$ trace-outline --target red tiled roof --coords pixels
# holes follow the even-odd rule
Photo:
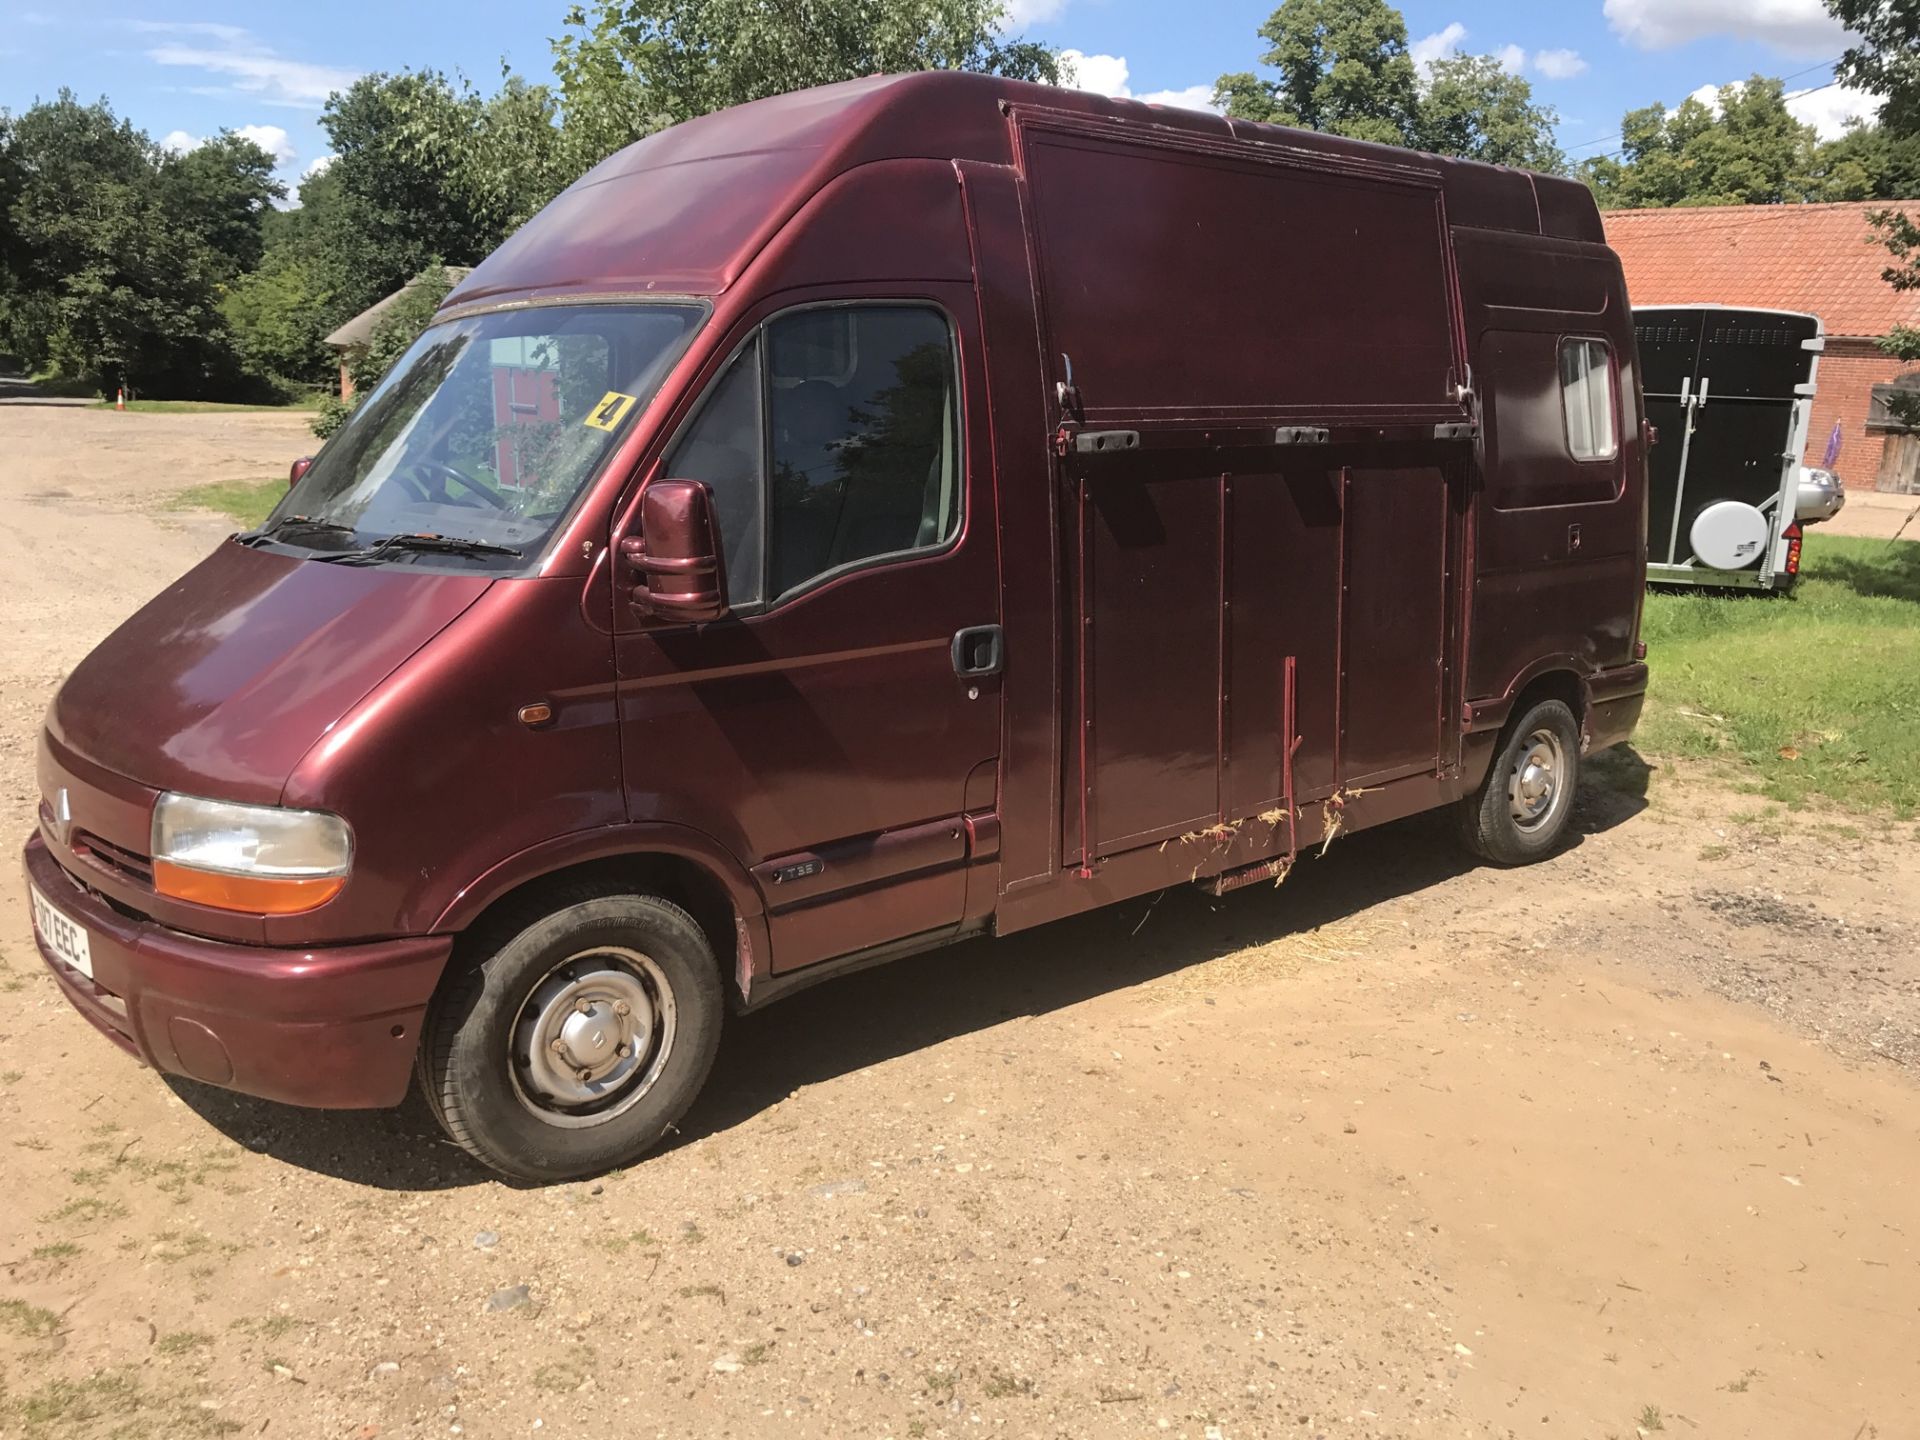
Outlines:
[[[1920,206],[1864,202],[1810,205],[1764,205],[1605,212],[1607,239],[1623,261],[1630,301],[1636,305],[1710,303],[1805,312],[1820,317],[1830,335],[1883,337],[1898,323],[1920,324],[1920,290],[1897,292],[1881,278],[1892,259],[1865,218],[1876,209],[1899,208],[1920,219]]]

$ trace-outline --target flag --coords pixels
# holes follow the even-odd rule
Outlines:
[[[1843,431],[1842,422],[1836,420],[1829,438],[1821,465],[1823,469],[1832,470],[1840,458],[1843,442]]]

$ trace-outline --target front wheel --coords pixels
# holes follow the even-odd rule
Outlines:
[[[1481,789],[1461,801],[1460,818],[1464,841],[1475,854],[1498,865],[1515,866],[1543,859],[1558,847],[1569,823],[1578,775],[1580,729],[1570,708],[1562,701],[1549,699],[1536,702],[1508,725]]]
[[[451,1138],[488,1166],[519,1179],[554,1182],[599,1173],[635,1159],[652,1147],[689,1108],[711,1069],[725,1008],[719,969],[705,935],[685,911],[658,896],[593,895],[477,937],[482,958],[451,981],[430,1010],[420,1053],[420,1081],[430,1106]]]

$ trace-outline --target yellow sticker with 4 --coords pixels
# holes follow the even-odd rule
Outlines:
[[[636,396],[609,390],[584,418],[583,423],[587,426],[605,431],[613,431],[636,402]]]

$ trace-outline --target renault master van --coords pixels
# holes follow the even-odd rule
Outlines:
[[[111,1041],[157,1070],[302,1106],[389,1107],[417,1083],[451,1138],[509,1175],[554,1180],[625,1164],[655,1144],[701,1089],[727,1016],[855,968],[1197,882],[1217,892],[1276,877],[1321,837],[1444,806],[1491,863],[1539,860],[1563,837],[1583,756],[1629,735],[1641,708],[1646,434],[1624,283],[1588,191],[1573,182],[978,75],[870,79],[758,102],[657,133],[586,174],[473,273],[258,529],[234,536],[105,640],[64,683],[44,723],[39,824],[24,852],[40,949],[67,999]]]

